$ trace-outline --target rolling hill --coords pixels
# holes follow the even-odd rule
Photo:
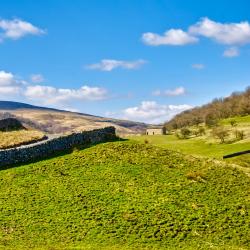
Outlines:
[[[1,184],[0,189],[0,246],[4,249],[114,249],[128,249],[218,249],[250,249],[249,237],[250,209],[249,191],[250,181],[249,177],[239,170],[229,165],[195,158],[152,146],[127,141],[100,144],[83,150],[79,149],[72,153],[15,168],[0,171]]]
[[[141,133],[146,129],[147,125],[143,123],[100,117],[87,114],[78,113],[54,109],[42,107],[39,107],[23,103],[6,101],[0,101],[0,116],[5,117],[13,116],[32,128],[38,129],[46,133],[58,134],[63,133],[68,133],[80,131],[85,130],[90,130],[110,126],[116,127],[118,134],[134,134]]]

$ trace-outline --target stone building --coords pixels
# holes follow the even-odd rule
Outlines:
[[[151,127],[146,129],[146,135],[166,135],[166,128],[161,126],[154,126],[156,127]]]

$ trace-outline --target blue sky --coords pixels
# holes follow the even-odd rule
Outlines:
[[[71,110],[77,110],[85,113],[156,123],[167,120],[177,113],[193,106],[204,104],[216,97],[226,96],[235,91],[241,91],[250,85],[249,69],[250,65],[250,2],[246,0],[230,1],[226,0],[210,1],[189,0],[185,1],[177,0],[73,0],[45,0],[41,1],[21,0],[2,0],[0,6],[0,100],[22,101],[33,104]]]

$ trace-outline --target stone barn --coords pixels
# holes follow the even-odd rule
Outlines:
[[[149,127],[151,128],[147,128],[146,133],[146,135],[166,135],[166,128],[164,127]]]

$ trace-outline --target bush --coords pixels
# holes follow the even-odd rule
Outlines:
[[[218,126],[216,127],[212,130],[212,135],[216,138],[220,139],[221,143],[224,143],[227,136],[228,138],[229,134],[228,130],[227,130],[222,126]]]
[[[191,171],[186,174],[187,179],[197,181],[201,181],[205,179],[205,177],[204,173],[203,173],[199,171]]]
[[[236,127],[237,125],[237,124],[236,120],[231,120],[230,123],[232,127]]]
[[[192,132],[187,128],[182,128],[180,131],[182,138],[186,139],[190,136]]]
[[[200,126],[198,129],[198,130],[193,131],[193,134],[198,137],[199,136],[205,135],[206,134],[205,129],[205,128]]]
[[[235,136],[237,140],[243,140],[245,136],[244,131],[240,130],[236,130],[235,132]]]

